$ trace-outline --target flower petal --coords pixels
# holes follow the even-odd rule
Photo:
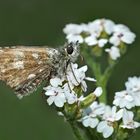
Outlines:
[[[98,42],[99,47],[101,47],[101,48],[105,46],[108,41],[107,39],[100,39]]]
[[[121,119],[123,115],[123,109],[121,109],[116,113],[116,117],[115,115],[116,119],[115,120],[117,121]]]
[[[101,96],[102,92],[103,92],[101,87],[97,87],[93,93],[94,94],[98,97]]]
[[[63,107],[65,102],[66,102],[66,100],[64,94],[60,94],[56,96],[54,102],[57,107]]]
[[[85,38],[85,42],[90,46],[93,46],[97,44],[98,42],[95,36],[96,35],[93,35],[89,36]]]
[[[119,46],[120,44],[120,39],[115,35],[113,35],[109,40],[109,42],[115,46]]]
[[[133,43],[135,39],[136,35],[134,33],[130,32],[127,32],[122,36],[121,40],[126,43],[129,44]]]
[[[85,80],[96,82],[97,80],[93,78],[89,77],[86,77]]]
[[[105,130],[104,128],[103,135],[104,136],[102,137],[107,138],[112,135],[112,134],[114,130],[112,126],[108,126]]]
[[[106,121],[103,121],[99,123],[97,127],[97,131],[101,133],[105,130],[103,129],[106,129],[107,123]]]
[[[80,35],[78,35],[68,34],[66,37],[69,43],[72,42],[77,42],[78,40],[79,43],[83,43],[84,41],[83,37]]]
[[[55,98],[55,96],[51,96],[47,99],[47,103],[50,105],[54,102]]]
[[[62,80],[59,78],[55,77],[55,78],[50,79],[50,84],[54,87],[58,87],[58,85],[62,85]]]

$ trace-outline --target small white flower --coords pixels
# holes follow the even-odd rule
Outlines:
[[[44,88],[45,92],[46,90],[45,95],[48,96],[49,96],[47,100],[47,101],[50,106],[53,102],[57,107],[63,107],[63,106],[66,101],[65,94],[64,95],[64,90],[62,89],[63,88],[58,86],[62,85],[62,80],[56,77],[57,78],[52,78],[50,81],[50,83],[51,85]]]
[[[119,111],[117,111],[117,107],[115,106],[114,106],[111,108],[110,106],[106,106],[104,116],[103,114],[103,119],[110,122],[114,122],[120,120],[122,118],[123,110],[124,109],[120,109]]]
[[[76,64],[71,63],[68,72],[67,70],[67,75],[68,79],[73,85],[77,86],[82,82],[85,77],[85,73],[87,70],[87,66],[84,66],[78,69],[78,65]]]
[[[53,102],[57,107],[63,107],[65,102],[66,102],[65,93],[64,95],[64,90],[62,88],[58,87],[47,86],[49,87],[43,89],[45,89],[46,90],[45,95],[48,96],[49,96],[47,100],[47,101],[50,106]]]
[[[127,44],[132,44],[134,42],[136,35],[134,33],[130,32],[122,32],[120,33],[114,33],[114,35],[110,38],[109,42],[115,46],[119,46],[121,42],[123,42]]]
[[[139,77],[133,76],[135,77],[129,77],[127,82],[125,84],[126,88],[129,93],[136,92],[138,92],[139,94],[140,90],[140,77]]]
[[[133,120],[134,116],[134,113],[132,111],[128,111],[125,109],[124,108],[123,115],[123,125],[121,125],[121,127],[129,129],[134,129],[140,127],[140,123]]]
[[[126,89],[126,90],[129,94],[129,95],[133,97],[134,102],[135,106],[140,106],[140,77],[129,77],[127,82],[125,83]]]
[[[78,86],[81,85],[81,89],[82,87],[83,91],[86,91],[87,90],[87,86],[85,81],[83,80],[87,80],[89,79],[88,78],[86,79],[85,71],[86,72],[88,68],[87,66],[84,66],[80,68],[79,69],[77,64],[75,64],[71,63],[68,68],[67,72],[67,76],[66,74],[71,90],[72,88],[73,90],[74,86]],[[91,81],[92,81],[95,80],[90,78],[89,80]]]
[[[115,25],[113,21],[106,19],[98,19],[94,21],[89,23],[88,26],[88,30],[90,34],[95,34],[98,38],[103,30],[104,31],[108,34],[110,35],[113,31],[114,25]]]
[[[125,108],[130,109],[135,106],[135,103],[133,97],[129,94],[128,93],[125,89],[124,91],[116,92],[115,95],[114,99],[113,104],[120,107],[121,108],[127,107]]]
[[[96,117],[96,116],[100,116],[104,114],[105,110],[105,104],[101,103],[99,105],[97,101],[96,101],[94,102],[90,105],[91,113],[93,115]]]
[[[86,31],[90,34],[96,36],[94,37],[99,37],[102,31],[102,26],[100,26],[100,24],[96,22],[96,20],[92,22],[89,22],[87,26],[88,27],[88,31]]]
[[[113,32],[127,32],[131,30],[125,25],[123,24],[116,24],[113,28]]]
[[[103,47],[105,46],[108,41],[107,39],[102,39],[104,38],[97,40],[98,39],[94,36],[96,35],[93,35],[89,36],[85,38],[85,42],[90,46],[94,46],[97,45],[102,48]]]
[[[70,42],[74,42],[78,41],[79,43],[83,43],[84,41],[83,37],[81,35],[77,35],[69,34],[66,36],[66,38],[70,44]]]
[[[104,50],[107,52],[108,52],[111,58],[111,59],[116,60],[121,56],[120,53],[120,52],[119,48],[118,48],[114,46],[112,46],[109,50],[109,48]]]
[[[127,44],[131,44],[135,41],[136,35],[134,33],[130,32],[125,32],[121,38],[121,42],[122,41]]]
[[[81,26],[77,24],[67,24],[63,30],[64,33],[68,35],[69,34],[77,34],[77,35],[81,33],[83,30],[83,26]]]
[[[76,94],[73,90],[71,91],[69,86],[67,82],[63,87],[65,92],[64,94],[65,94],[66,99],[68,103],[68,104],[72,104],[78,101],[77,95]]]
[[[82,123],[85,127],[89,127],[94,128],[98,125],[99,121],[97,118],[93,117],[91,116],[93,115],[88,115],[90,116],[86,116],[82,119]]]
[[[134,77],[129,77],[127,82],[125,83],[126,89],[126,90],[120,92],[116,92],[115,94],[115,98],[114,99],[113,104],[120,107],[121,108],[127,107],[125,108],[130,109],[131,109],[131,108],[136,106],[140,106],[140,78]]]
[[[97,131],[101,133],[103,133],[103,137],[106,138],[107,138],[112,135],[113,131],[114,133],[113,122],[120,120],[122,118],[123,110],[124,109],[122,109],[117,112],[117,110],[116,106],[114,106],[111,108],[110,106],[106,106],[104,115],[103,116],[103,121],[100,122],[97,127]]]
[[[127,44],[132,44],[134,42],[136,35],[132,32],[129,30],[129,28],[124,25],[120,24],[115,26],[114,27],[114,33],[112,37],[110,38],[109,42],[115,46],[119,46],[121,42],[123,42]]]
[[[97,128],[97,132],[102,133],[103,133],[103,137],[106,138],[110,137],[114,131],[114,129],[112,125],[110,125],[112,124],[106,121],[102,121],[98,124]]]
[[[97,116],[99,116],[103,114],[104,112],[104,105],[102,104],[98,104],[95,100],[95,103],[94,101],[90,107],[89,106],[90,112],[88,113],[87,111],[87,115],[82,118],[82,123],[85,127],[89,127],[94,128],[98,125],[99,121],[97,118]],[[85,112],[86,114],[86,109]]]

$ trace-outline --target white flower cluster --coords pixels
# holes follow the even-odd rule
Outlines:
[[[117,122],[119,126],[120,127],[126,129],[135,129],[139,127],[140,127],[140,123],[135,121],[134,120],[134,113],[127,109],[131,109],[131,108],[136,106],[140,106],[140,76],[139,78],[135,77],[130,77],[126,83],[125,82],[126,87],[126,89],[125,91],[117,92],[115,94],[115,98],[113,102],[113,104],[116,106],[111,107],[100,103],[94,102],[89,108],[85,110],[83,114],[83,118],[81,119],[82,123],[85,127],[89,127],[93,128],[97,127],[97,132],[102,133],[104,138],[108,138],[109,137],[113,134],[115,127],[115,123]]]
[[[127,79],[129,80],[125,83],[126,88],[127,89],[119,92],[117,92],[115,93],[115,97],[113,103],[115,105],[121,107],[119,108],[124,108],[124,107],[128,109],[132,109],[131,108],[136,106],[140,106],[140,76],[139,78],[135,77],[131,77]]]
[[[67,69],[66,73],[67,74],[63,76],[65,77],[60,78],[56,77],[51,79],[50,81],[50,85],[44,88],[45,92],[46,90],[45,94],[48,98],[47,99],[48,104],[51,105],[53,103],[58,107],[63,107],[65,103],[72,104],[84,99],[83,95],[82,94],[79,98],[75,92],[74,88],[80,86],[83,92],[86,92],[87,90],[87,85],[85,81],[86,80],[92,81],[95,82],[96,80],[94,78],[86,77],[85,73],[87,70],[87,66],[84,66],[80,68],[79,69],[77,64],[70,63]],[[99,96],[100,96],[102,91],[101,91],[99,87],[98,87],[93,94],[98,97]]]
[[[66,40],[67,38],[68,42],[75,41],[79,40],[79,43],[85,43],[89,46],[97,46],[101,48],[104,48],[105,52],[107,52],[110,56],[111,59],[116,60],[121,56],[119,46],[121,45],[121,41],[122,42],[126,44],[130,44],[134,42],[136,36],[133,32],[132,33],[128,27],[122,24],[116,24],[112,21],[107,19],[98,19],[96,20],[95,20],[86,24],[67,24],[63,30],[63,31],[66,35]],[[106,44],[108,43],[109,45]],[[110,46],[112,47],[109,47]]]
[[[115,106],[114,106],[111,108],[110,106],[106,106],[102,104],[97,104],[99,103],[95,102],[91,105],[91,110],[89,114],[84,116],[81,121],[82,121],[83,125],[86,127],[94,128],[97,127],[97,132],[102,133],[104,138],[108,138],[109,137],[113,134],[115,127],[115,123],[121,120],[123,121],[120,123],[120,127],[130,129],[134,129],[140,126],[140,123],[137,122],[133,120],[134,118],[134,113],[125,109],[124,108],[117,111],[117,107]]]
[[[117,107],[115,106],[114,106],[111,108],[110,106],[106,106],[102,104],[97,104],[97,102],[95,102],[90,106],[94,106],[90,108],[92,109],[91,110],[89,114],[84,116],[81,121],[85,127],[89,127],[93,128],[97,127],[97,132],[102,133],[104,138],[108,138],[109,137],[113,134],[115,127],[115,123],[121,120],[120,127],[130,129],[134,129],[138,127],[140,127],[140,123],[137,122],[133,120],[134,118],[134,113],[125,109],[124,108],[117,111]]]
[[[88,110],[87,108],[88,111],[85,110],[83,118],[81,120],[83,125],[86,127],[94,128],[97,127],[97,132],[102,133],[104,138],[109,138],[107,137],[111,136],[114,131],[114,123],[121,119],[123,115],[123,109],[122,109],[118,111],[117,112],[117,108],[118,107],[114,106],[111,108],[110,106],[106,106],[106,105],[101,103],[99,104],[96,102],[94,102],[89,108]],[[86,112],[88,113],[85,113]]]
[[[82,113],[82,116],[80,120],[85,127],[89,127],[93,129],[96,128],[98,133],[102,133],[104,138],[108,138],[112,135],[116,128],[116,122],[119,127],[120,127],[124,129],[135,129],[140,126],[139,122],[134,121],[134,113],[130,110],[131,108],[136,106],[140,106],[140,76],[139,78],[135,77],[130,77],[126,83],[125,82],[126,88],[126,90],[120,92],[116,92],[115,95],[113,103],[115,106],[111,107],[102,103],[98,103],[97,101],[93,101],[92,104],[85,109],[81,109]],[[95,79],[87,77],[86,77],[85,73],[87,70],[87,66],[84,66],[80,68],[79,69],[77,64],[75,64],[71,63],[68,68],[66,72],[66,75],[62,78],[61,79],[57,77],[51,79],[50,81],[50,85],[44,88],[44,90],[46,90],[45,94],[48,98],[47,99],[48,104],[50,105],[54,103],[57,107],[63,107],[66,103],[72,105],[70,104],[78,103],[82,101],[87,97],[83,97],[83,94],[80,95],[82,96],[78,96],[74,89],[80,86],[83,92],[87,91],[87,86],[85,80],[95,81]],[[99,87],[97,87],[93,93],[96,97],[100,96],[103,90]]]

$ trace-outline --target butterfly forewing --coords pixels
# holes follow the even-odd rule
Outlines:
[[[7,85],[9,85],[15,92],[18,96],[22,96],[27,95],[35,90],[38,85],[43,81],[49,78],[50,75],[53,69],[53,65],[52,67],[51,62],[52,61],[48,54],[49,47],[48,49],[44,48],[32,47],[23,47],[19,46],[21,47],[16,47],[4,48],[0,49],[0,80],[5,81]]]

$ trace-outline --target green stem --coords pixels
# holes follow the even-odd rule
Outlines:
[[[108,81],[112,73],[112,69],[109,65],[108,69],[107,67],[104,73],[103,73],[99,80],[98,82],[97,80],[97,85],[102,87],[103,91],[102,95],[99,97],[100,102],[108,103],[107,102],[107,87]]]
[[[106,105],[107,101],[107,87],[108,81],[116,64],[118,62],[116,61],[111,61],[111,63],[109,63],[109,65],[102,74],[101,69],[101,65],[98,61],[97,63],[96,60],[94,60],[90,51],[91,50],[86,49],[86,47],[84,47],[83,52],[84,57],[86,58],[86,62],[87,64],[91,69],[96,79],[97,80],[96,85],[102,87],[103,91],[102,95],[99,97],[99,101],[105,103]]]
[[[101,67],[99,63],[95,62],[92,58],[88,53],[86,50],[83,52],[85,57],[87,61],[86,61],[88,65],[91,69],[94,74],[95,77],[97,81],[96,84],[97,86],[101,86],[103,90],[103,93],[99,99],[100,101],[106,103],[106,96],[107,96],[106,92],[106,88],[107,80],[103,79],[100,79],[104,76],[101,74]]]
[[[104,81],[106,82],[99,82],[101,81],[97,82],[97,86],[101,86],[103,91],[102,95],[99,97],[99,101],[105,103],[106,105],[107,101],[107,91],[106,86],[107,88],[107,81],[109,80]]]
[[[102,75],[99,80],[98,82],[97,80],[97,84],[102,87],[103,91],[102,97],[101,95],[99,98],[99,100],[102,102],[107,103],[107,85],[110,77],[116,64],[118,63],[116,62],[118,61],[114,62],[107,67]]]
[[[88,130],[91,134],[93,139],[91,140],[95,139],[93,140],[102,140],[98,137],[97,132],[94,131],[97,131],[90,128],[88,128]]]
[[[74,137],[78,140],[84,140],[84,139],[78,127],[76,122],[69,121],[70,124],[74,135],[76,136]]]
[[[95,78],[98,80],[100,78],[101,74],[100,64],[95,62],[91,56],[88,52],[87,50],[83,50],[83,53],[86,59],[86,62],[87,64],[91,69],[94,74]]]
[[[80,125],[78,125],[80,129],[81,127],[82,132],[83,130],[84,135],[87,140],[96,140],[96,138],[90,130],[90,128],[84,127],[82,126],[84,125],[79,124]]]

